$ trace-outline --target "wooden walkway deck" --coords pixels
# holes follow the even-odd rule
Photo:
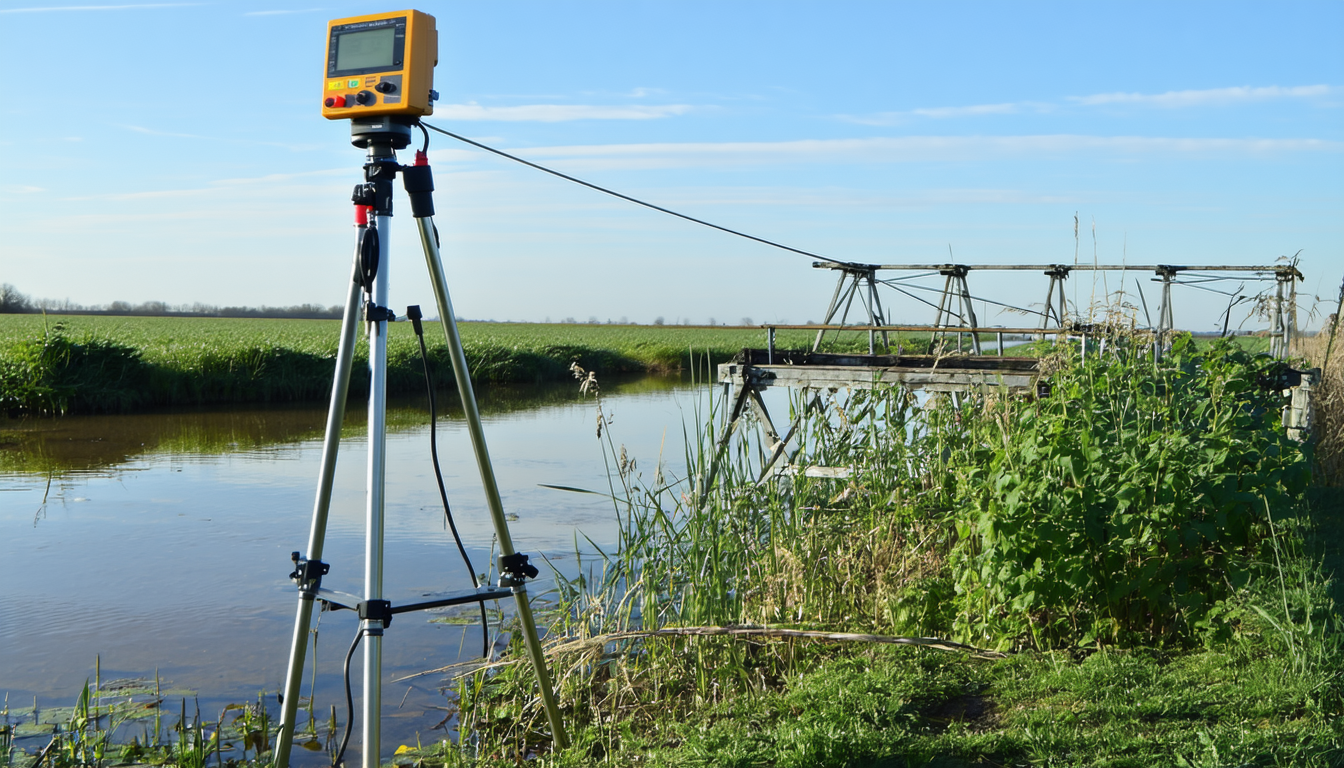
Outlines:
[[[964,391],[985,388],[1006,388],[1012,392],[1033,391],[1039,374],[1038,358],[969,355],[953,356],[835,354],[803,351],[744,349],[733,361],[719,365],[719,381],[762,391],[772,386],[831,390],[845,388],[867,389],[876,386],[901,386],[914,390],[939,391]]]

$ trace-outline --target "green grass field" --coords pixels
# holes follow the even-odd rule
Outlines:
[[[208,354],[232,353],[236,356],[255,348],[280,348],[322,356],[335,355],[340,321],[320,320],[86,316],[0,315],[0,347],[38,337],[59,324],[69,336],[103,338],[140,350],[146,361],[161,364],[187,364]],[[695,326],[657,326],[464,322],[459,325],[466,349],[525,350],[544,353],[566,350],[603,350],[624,360],[627,367],[675,370],[689,365],[691,354],[730,355],[744,347],[764,347],[767,337],[763,329]],[[390,347],[414,347],[414,337],[409,323],[393,324]],[[780,331],[777,344],[794,348],[809,345],[813,335],[805,331]],[[426,338],[431,347],[443,345],[443,334],[437,325],[427,325]]]

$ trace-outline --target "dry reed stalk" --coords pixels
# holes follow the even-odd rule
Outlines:
[[[545,649],[548,655],[576,651],[614,641],[655,637],[704,637],[719,636],[776,639],[809,639],[834,642],[857,642],[914,646],[946,651],[968,653],[978,658],[995,659],[1007,658],[1008,654],[942,639],[925,637],[908,637],[853,633],[814,631],[779,628],[744,626],[707,626],[703,627],[665,627],[657,630],[620,632],[588,638],[581,638],[555,644]]]
[[[1344,339],[1340,338],[1338,323],[1329,323],[1322,332],[1313,337],[1301,339],[1296,347],[1299,355],[1309,361],[1310,365],[1321,369],[1322,378],[1313,395],[1314,416],[1312,429],[1317,467],[1321,484],[1334,487],[1344,485]]]
[[[855,642],[915,646],[950,652],[966,653],[976,658],[991,659],[1008,658],[1009,654],[938,638],[893,636],[858,633],[831,632],[748,626],[706,626],[702,627],[666,627],[655,630],[618,632],[583,638],[561,640],[547,645],[544,651],[548,657],[577,652],[591,652],[615,641],[662,637],[718,637],[784,639],[809,639],[830,642]],[[525,658],[509,658],[487,663],[475,662],[462,662],[395,678],[394,683],[432,674],[451,673],[453,679],[484,670],[507,667],[526,662]]]

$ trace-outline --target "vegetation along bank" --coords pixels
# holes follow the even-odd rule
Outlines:
[[[489,668],[435,678],[451,690],[453,738],[397,748],[397,765],[535,766],[1344,766],[1344,628],[1341,617],[1344,522],[1344,348],[1325,333],[1298,349],[1299,363],[1325,368],[1311,440],[1289,440],[1279,421],[1282,393],[1263,385],[1275,362],[1223,341],[1199,348],[1182,338],[1159,363],[1145,346],[1116,343],[1082,360],[1070,344],[1049,350],[1042,364],[1053,384],[1045,397],[1011,397],[993,389],[920,401],[898,390],[830,393],[793,401],[801,421],[793,473],[759,482],[759,445],[736,441],[713,489],[700,486],[717,442],[718,413],[700,413],[684,462],[627,455],[615,421],[599,434],[611,457],[611,498],[620,538],[546,595],[547,648],[573,747],[554,752],[523,649],[517,641]],[[201,742],[167,746],[152,759],[187,766],[213,751],[207,724],[182,712]],[[243,740],[239,763],[263,765],[269,760],[265,739]],[[111,764],[116,750],[106,757],[56,757],[52,765]],[[3,750],[20,765],[32,758]]]
[[[322,400],[330,394],[340,321],[289,319],[0,315],[0,413],[120,412],[163,406]],[[690,326],[636,326],[465,322],[459,325],[472,378],[486,382],[536,382],[567,379],[572,362],[603,375],[626,373],[675,373],[725,361],[742,348],[765,346],[764,329]],[[388,355],[389,391],[393,394],[424,391],[424,377],[418,345],[409,322],[391,325]],[[453,380],[442,329],[426,322],[426,340],[432,375],[443,385]],[[359,341],[351,384],[351,397],[363,397],[368,389],[367,342]],[[781,331],[777,343],[782,347],[808,347],[813,335],[806,331]],[[855,349],[866,349],[866,338],[854,333],[849,343]]]
[[[1271,360],[1221,342],[1200,350],[1180,340],[1158,365],[1144,347],[1083,359],[1065,348],[1047,358],[1053,389],[1045,399],[1007,397],[992,391],[919,403],[901,391],[843,393],[794,404],[805,416],[798,467],[845,468],[849,477],[790,475],[761,484],[754,445],[734,450],[732,469],[712,491],[697,487],[717,437],[708,426],[690,450],[686,479],[632,456],[607,429],[621,541],[561,584],[549,649],[574,747],[553,753],[521,646],[511,647],[503,665],[458,680],[461,740],[403,752],[428,764],[489,765],[831,766],[1338,766],[1344,763],[1344,638],[1339,609],[1344,508],[1340,491],[1340,365],[1330,365],[1313,443],[1287,439],[1279,420],[1282,394],[1261,384]]]

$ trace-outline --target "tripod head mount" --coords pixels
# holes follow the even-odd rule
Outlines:
[[[379,116],[377,117],[357,117],[351,119],[351,141],[354,146],[365,149],[375,149],[386,148],[390,150],[403,149],[410,145],[413,128],[419,117],[397,116]]]

